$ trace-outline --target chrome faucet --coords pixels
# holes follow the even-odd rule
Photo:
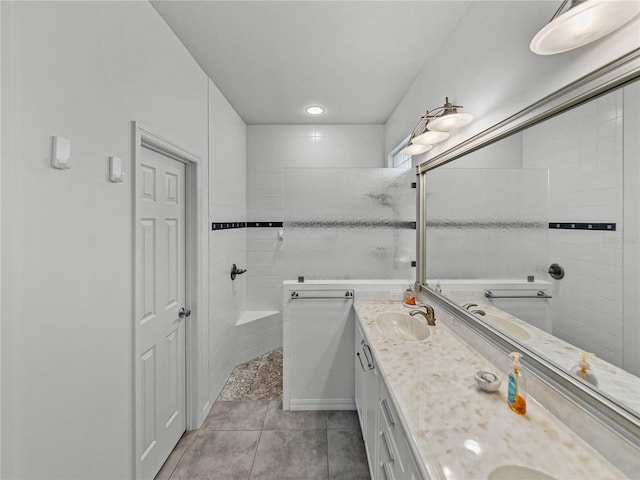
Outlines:
[[[462,308],[466,309],[472,313],[477,314],[475,315],[485,316],[486,314],[487,313],[480,309],[477,309],[473,310],[472,307],[478,307],[478,304],[472,303],[467,303],[463,305],[462,304]]]
[[[424,316],[429,326],[436,326],[436,320],[434,310],[430,305],[420,304],[416,307],[424,307],[426,311],[418,310],[420,309],[411,310],[408,315],[414,316],[418,314]]]

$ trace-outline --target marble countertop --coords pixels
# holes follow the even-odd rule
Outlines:
[[[582,350],[518,318],[483,301],[481,292],[455,291],[447,291],[446,297],[460,305],[471,302],[476,304],[476,308],[504,319],[526,330],[530,337],[519,341],[533,350],[540,353],[568,372],[580,362]],[[636,412],[640,413],[640,378],[599,358],[588,358],[592,372],[595,376],[598,383],[597,387],[601,392]]]
[[[521,465],[541,471],[558,479],[610,479],[627,478],[622,473],[529,395],[527,401],[527,415],[520,416],[512,412],[506,404],[506,372],[495,367],[458,337],[442,323],[430,328],[431,335],[423,342],[403,342],[386,338],[375,324],[376,315],[383,312],[407,313],[407,309],[399,302],[367,302],[355,301],[355,307],[366,337],[378,360],[378,368],[388,387],[405,426],[414,451],[420,458],[423,468],[432,478],[453,479],[486,479],[495,468],[505,465]],[[476,387],[473,376],[477,370],[491,370],[500,376],[502,384],[498,392],[486,393]]]

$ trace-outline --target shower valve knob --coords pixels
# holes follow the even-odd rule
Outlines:
[[[548,270],[549,275],[553,278],[558,280],[563,278],[565,273],[564,268],[555,262],[554,264],[551,264]]]
[[[239,269],[236,264],[233,264],[231,269],[231,273],[230,274],[231,280],[235,280],[236,276],[239,275],[243,274],[248,270],[244,269]]]

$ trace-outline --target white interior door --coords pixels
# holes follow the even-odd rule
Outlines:
[[[185,430],[186,423],[185,348],[185,317],[180,313],[185,301],[185,164],[142,147],[140,168],[136,188],[139,208],[138,212],[137,293],[139,332],[138,348],[139,356],[138,410],[142,417],[138,424],[141,429],[137,437],[142,444],[140,449],[142,478],[152,480]]]

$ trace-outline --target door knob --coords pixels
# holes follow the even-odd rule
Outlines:
[[[180,310],[178,315],[181,319],[190,317],[191,314],[191,310],[189,309],[185,309],[184,305]]]

